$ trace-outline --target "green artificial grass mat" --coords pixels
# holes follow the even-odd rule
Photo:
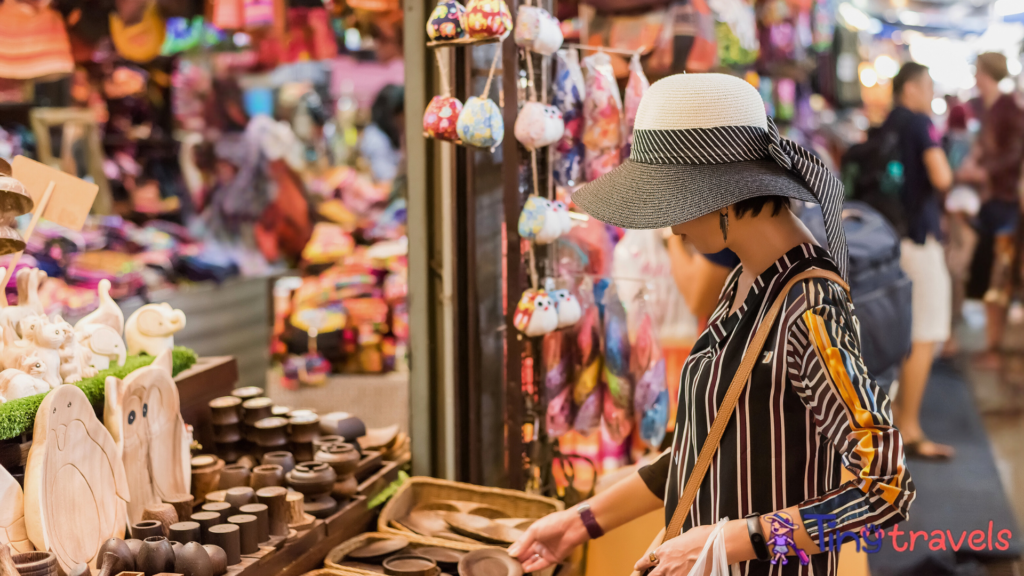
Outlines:
[[[0,405],[0,440],[15,438],[32,430],[37,411],[46,394],[45,393],[13,400]],[[84,392],[93,406],[101,406],[104,401],[104,385],[106,377],[113,376],[122,379],[134,370],[149,365],[156,357],[146,355],[128,356],[124,365],[101,371],[97,376],[85,379],[75,384]],[[173,362],[173,373],[176,375],[194,365],[197,360],[197,355],[193,350],[177,345],[172,352]]]

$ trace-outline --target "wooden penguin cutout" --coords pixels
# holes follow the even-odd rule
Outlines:
[[[35,550],[29,540],[25,523],[24,512],[24,496],[22,488],[11,474],[0,465],[0,545],[10,544],[13,548],[14,553],[22,553]]]
[[[98,286],[99,304],[98,308],[84,317],[75,324],[74,328],[76,332],[80,332],[80,329],[89,325],[105,325],[114,329],[119,336],[123,334],[125,322],[123,313],[117,304],[111,297],[109,293],[111,285],[108,279],[101,279]]]
[[[142,520],[144,509],[171,497],[190,492],[184,478],[191,474],[190,463],[182,449],[185,438],[185,427],[180,412],[180,404],[177,387],[173,380],[171,350],[159,354],[151,365],[135,370],[122,381],[110,376],[105,381],[104,421],[120,450],[132,498],[127,509],[129,522],[133,524]]]
[[[144,353],[155,357],[165,350],[171,350],[174,346],[174,334],[184,328],[186,319],[182,310],[174,309],[167,303],[144,305],[134,312],[128,319],[125,325],[125,338],[129,355]]]
[[[75,385],[58,386],[47,394],[37,412],[33,431],[34,441],[29,453],[25,477],[25,518],[29,538],[38,550],[47,550],[54,554],[63,573],[70,573],[71,569],[84,562],[95,568],[100,547],[109,538],[123,538],[125,529],[126,503],[129,499],[129,489],[119,451],[110,434],[97,418],[84,392]]]

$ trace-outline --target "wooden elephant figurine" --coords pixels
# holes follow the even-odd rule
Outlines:
[[[144,305],[129,316],[125,326],[125,337],[128,353],[132,355],[143,353],[153,356],[157,356],[162,352],[173,348],[174,344],[173,335],[185,327],[185,315],[181,310],[175,309],[166,303]]]
[[[126,358],[126,347],[120,335],[114,329],[104,324],[91,324],[75,329],[76,337],[80,345],[91,352],[91,367],[97,370],[105,370],[111,367],[112,362],[116,362],[115,366],[122,366]]]

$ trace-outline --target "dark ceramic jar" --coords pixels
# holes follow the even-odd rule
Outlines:
[[[312,442],[320,436],[319,423],[319,417],[314,413],[307,411],[297,411],[292,413],[289,419],[290,431],[290,440],[294,443],[308,443]]]
[[[287,434],[288,420],[281,417],[268,417],[260,420],[255,423],[254,437],[257,444],[265,451],[276,451],[288,445],[288,438]]]
[[[208,552],[203,546],[196,542],[191,542],[186,544],[177,552],[173,572],[185,576],[213,576],[213,565]]]
[[[160,521],[156,520],[143,520],[131,526],[131,534],[134,539],[140,540],[144,540],[149,537],[154,536],[163,536],[163,527]]]
[[[208,404],[211,410],[211,423],[220,426],[236,424],[241,423],[241,409],[242,399],[234,396],[226,396],[211,400]]]
[[[248,486],[250,478],[250,472],[249,468],[241,464],[231,464],[226,466],[222,469],[218,488],[223,490],[239,486]]]
[[[112,553],[119,559],[120,563],[116,568],[120,568],[115,574],[124,571],[134,571],[135,563],[134,555],[128,544],[123,540],[116,538],[110,538],[102,544],[96,556],[102,563],[105,553]]]
[[[292,453],[287,451],[273,451],[264,453],[262,457],[262,463],[265,465],[280,465],[285,475],[294,468],[296,461]]]
[[[225,552],[220,546],[209,544],[202,546],[207,552],[211,561],[212,571],[213,576],[220,576],[227,571],[227,557]]]
[[[344,437],[336,435],[322,435],[313,441],[314,449],[315,451],[319,451],[323,446],[340,443],[346,443],[346,439]]]
[[[287,483],[295,490],[301,493],[309,500],[314,500],[331,492],[334,484],[337,479],[337,475],[330,465],[322,462],[311,461],[297,464],[293,470],[286,475]]]
[[[353,473],[358,467],[360,459],[359,454],[351,444],[343,443],[337,443],[328,445],[321,446],[320,450],[315,454],[314,459],[317,461],[328,463],[335,471],[339,477],[343,477]]]
[[[131,538],[133,539],[126,539],[125,542],[131,552],[133,559],[137,559],[142,545],[143,541],[139,539]]]
[[[269,486],[282,486],[284,479],[284,470],[280,465],[274,464],[264,464],[254,468],[250,477],[250,486],[255,490]]]
[[[136,560],[136,571],[142,572],[147,576],[154,576],[161,573],[172,572],[174,568],[175,557],[173,548],[170,542],[163,536],[154,536],[146,538],[143,542]]]
[[[258,421],[272,416],[272,409],[273,403],[271,399],[263,397],[249,399],[243,402],[244,421],[247,426],[254,426]]]

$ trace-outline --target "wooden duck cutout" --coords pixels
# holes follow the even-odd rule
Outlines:
[[[165,350],[173,349],[174,343],[174,334],[185,327],[185,314],[180,310],[174,309],[167,303],[144,305],[134,312],[128,319],[125,325],[125,337],[128,354],[133,355],[144,353],[155,357]]]
[[[47,392],[51,389],[49,383],[42,379],[47,372],[47,368],[41,359],[35,355],[23,356],[19,366],[0,371],[0,405],[4,402]]]
[[[16,480],[4,467],[0,466],[0,517],[0,545],[7,544],[11,545],[16,553],[33,552],[34,548],[28,537],[24,515],[24,495],[21,487]]]
[[[24,357],[34,355],[38,356],[46,366],[47,370],[43,377],[53,389],[62,384],[63,380],[60,376],[60,356],[59,349],[64,341],[64,332],[60,326],[61,318],[57,315],[56,322],[52,322],[44,316],[31,316],[21,321],[22,340],[14,340],[13,330],[8,325],[3,328],[3,338],[4,346],[0,357],[5,367],[17,367],[22,364]]]
[[[99,548],[109,538],[123,538],[129,489],[119,451],[110,434],[97,418],[84,392],[75,385],[58,386],[47,394],[37,412],[33,432],[34,440],[28,456],[25,478],[25,518],[29,538],[38,550],[46,550],[54,553],[63,574],[70,573],[71,569],[83,562],[96,567]]]
[[[88,348],[79,343],[73,328],[68,322],[61,320],[59,325],[64,334],[64,340],[59,348],[60,366],[59,374],[65,384],[79,382],[84,378],[97,376],[98,370],[92,366],[92,353]]]
[[[145,508],[174,496],[189,493],[189,486],[185,479],[191,476],[190,461],[182,447],[187,441],[185,425],[181,416],[178,391],[172,375],[172,352],[168,349],[156,357],[152,364],[134,371],[122,381],[114,377],[108,377],[105,382],[104,421],[120,451],[132,498],[127,507],[129,522],[133,524],[142,520]]]
[[[125,323],[123,312],[109,294],[111,286],[110,281],[106,279],[101,279],[98,286],[99,304],[98,308],[84,317],[75,324],[74,329],[77,333],[83,327],[97,324],[109,326],[115,330],[119,336],[123,335]]]
[[[33,268],[23,268],[17,272],[16,281],[18,296],[18,304],[0,309],[0,321],[8,321],[14,328],[17,335],[21,337],[21,321],[35,315],[45,315],[45,310],[38,295],[38,290],[41,283],[47,276],[47,272]]]

